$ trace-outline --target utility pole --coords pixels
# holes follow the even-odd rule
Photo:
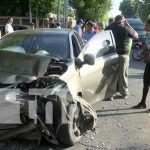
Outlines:
[[[58,0],[58,8],[57,19],[58,23],[60,20],[60,0]]]
[[[137,0],[136,9],[136,16],[138,16],[138,12],[139,4],[139,0]]]
[[[68,24],[68,0],[64,0],[64,27],[67,28]]]
[[[29,0],[29,20],[31,24],[32,22],[32,13],[31,4],[31,0]]]

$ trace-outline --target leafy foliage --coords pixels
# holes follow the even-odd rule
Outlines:
[[[78,19],[79,18],[90,19],[94,20],[93,19],[97,21],[104,20],[104,18],[108,12],[111,7],[112,3],[112,0],[69,0],[70,4],[76,9]]]
[[[2,0],[0,3],[0,16],[29,16],[29,0]],[[51,11],[53,3],[56,0],[31,0],[31,3],[33,15],[34,17],[36,13],[37,12],[39,16],[45,16],[45,14]]]
[[[88,19],[97,20],[97,21],[106,19],[108,12],[111,7],[112,0],[68,0],[70,5],[74,8],[76,9],[77,18],[78,17],[82,17],[80,18]],[[0,5],[0,16],[29,16],[29,0],[5,0],[1,0]],[[57,15],[58,4],[58,0],[30,0],[31,1],[32,11],[33,16],[36,16],[36,14],[41,17],[45,17],[45,13],[46,14],[49,12],[56,13]],[[60,10],[61,14],[63,14],[64,8],[64,0],[60,0],[61,5]],[[68,13],[71,15],[74,15],[72,10],[68,9]]]
[[[41,17],[45,16],[45,14],[50,12],[52,9],[53,3],[56,1],[54,0],[31,0],[32,7],[33,13],[33,15],[34,17],[37,11],[39,17],[40,15]]]
[[[150,14],[150,0],[123,0],[123,1],[120,6],[120,11],[121,9],[122,13],[125,17],[129,17],[136,16],[140,18],[145,22],[149,16]]]
[[[119,10],[120,9],[121,12],[122,10],[122,15],[126,16],[124,17],[128,17],[135,16],[136,15],[136,11],[138,10],[134,9],[137,7],[135,7],[136,5],[135,1],[131,0],[123,0],[123,2],[121,2],[120,6]]]
[[[3,16],[27,16],[28,12],[28,0],[2,0],[0,3],[0,15]]]
[[[144,3],[140,3],[139,5],[138,14],[141,19],[145,22],[148,18],[150,14],[150,0],[145,0]]]

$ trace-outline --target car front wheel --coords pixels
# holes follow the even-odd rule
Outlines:
[[[81,137],[80,128],[80,120],[79,118],[80,110],[79,106],[75,105],[77,104],[70,104],[69,106],[68,104],[67,110],[69,117],[68,123],[64,124],[61,125],[58,132],[58,138],[60,142],[61,143],[65,145],[71,146],[75,144],[79,141]]]

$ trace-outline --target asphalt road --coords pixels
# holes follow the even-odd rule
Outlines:
[[[96,132],[89,131],[86,135],[84,135],[79,143],[72,147],[67,148],[60,146],[58,147],[51,145],[44,141],[40,146],[38,150],[66,150],[103,150],[107,149],[114,150],[150,150],[150,111],[147,109],[134,110],[129,107],[131,107],[139,102],[141,98],[143,84],[142,82],[142,78],[144,67],[144,63],[131,60],[130,64],[129,75],[129,88],[130,94],[127,100],[121,99],[116,99],[113,101],[102,101],[95,104],[94,107],[97,110],[98,120],[96,128]],[[2,146],[11,150],[11,148],[15,143],[11,145],[2,145]],[[148,108],[150,108],[150,101],[147,101]],[[147,98],[150,99],[150,93]],[[4,150],[1,147],[0,150]]]

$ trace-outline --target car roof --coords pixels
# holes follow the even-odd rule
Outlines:
[[[129,23],[136,24],[143,24],[144,26],[144,24],[140,19],[134,18],[126,18],[127,21],[129,21]]]
[[[49,34],[63,34],[64,36],[64,34],[68,35],[73,32],[75,31],[72,29],[66,29],[60,28],[62,29],[52,28],[37,28],[33,29],[29,29],[23,30],[18,30],[12,33],[9,34],[42,34],[40,33]]]

